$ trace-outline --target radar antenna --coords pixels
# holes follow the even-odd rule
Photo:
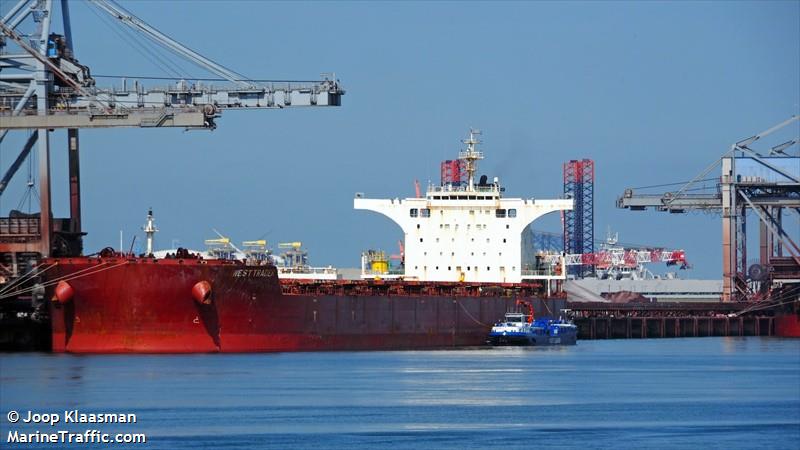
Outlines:
[[[476,145],[482,143],[475,136],[482,134],[480,130],[470,128],[469,139],[461,141],[468,146],[465,151],[459,152],[459,159],[465,162],[465,169],[468,175],[468,191],[474,191],[474,176],[477,169],[477,161],[483,159],[483,152],[476,150]]]

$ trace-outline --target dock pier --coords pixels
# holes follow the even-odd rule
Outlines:
[[[775,321],[771,311],[753,309],[753,303],[688,303],[684,302],[664,303],[614,303],[592,302],[568,302],[569,313],[579,329],[579,339],[630,339],[729,336],[775,336]]]
[[[730,336],[774,336],[774,318],[767,316],[753,316],[749,317],[599,317],[574,319],[579,329],[579,339],[634,339],[657,338]]]

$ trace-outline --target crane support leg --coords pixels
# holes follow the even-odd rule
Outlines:
[[[68,149],[69,181],[70,203],[70,231],[74,233],[81,233],[82,229],[81,224],[81,209],[80,186],[79,140],[78,129],[68,129]]]
[[[760,251],[759,264],[764,267],[768,266],[773,255],[773,249],[774,247],[772,234],[764,221],[760,221],[759,227],[760,233],[759,247]]]
[[[722,165],[721,191],[722,211],[722,262],[723,284],[722,301],[734,301],[735,289],[734,285],[735,281],[737,261],[737,250],[736,236],[737,232],[735,198],[734,188],[732,184],[733,174],[733,158],[722,158]]]
[[[737,250],[739,261],[737,265],[736,272],[740,279],[744,279],[747,271],[747,225],[746,227],[747,219],[747,207],[745,203],[741,205],[738,205],[740,209],[738,223],[736,242],[738,247]]]
[[[38,129],[39,174],[40,190],[40,231],[41,237],[40,246],[40,252],[44,258],[50,256],[51,252],[52,216],[51,210],[50,183],[49,133],[46,129]]]

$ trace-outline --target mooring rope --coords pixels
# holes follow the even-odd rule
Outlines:
[[[542,303],[547,311],[548,314],[550,314],[550,316],[553,316],[553,314],[548,305],[546,301],[544,300],[542,300]]]
[[[750,307],[744,309],[735,314],[736,318],[746,313],[762,310],[795,302],[796,300],[792,299],[787,301],[779,301],[783,299],[779,298],[770,302],[766,302],[754,305]],[[787,296],[783,298],[788,298]]]
[[[22,276],[11,282],[2,289],[0,289],[0,295],[1,295],[11,289],[12,287],[16,287],[21,284],[28,281],[28,279],[33,277],[35,275],[40,275],[55,266],[57,264],[52,264],[45,269],[37,273],[37,271],[43,266],[37,266],[30,269],[27,273]]]
[[[52,286],[60,281],[69,281],[86,276],[92,275],[128,264],[127,260],[112,266],[104,267],[103,266],[112,263],[108,262],[105,262],[98,266],[89,267],[68,275],[63,276],[49,281],[37,286],[46,287]],[[24,293],[31,292],[38,287],[35,285],[30,287],[2,295],[0,295],[0,299],[3,299],[16,296]]]
[[[489,325],[487,325],[474,318],[470,312],[457,300],[456,301],[456,302],[462,309],[467,315],[467,316],[477,324],[478,324],[484,327],[492,327]]]

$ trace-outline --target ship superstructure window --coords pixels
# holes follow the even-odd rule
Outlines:
[[[509,209],[508,212],[508,216],[509,218],[513,218],[517,217],[517,210],[515,209]]]
[[[411,208],[410,211],[410,217],[414,217],[414,218],[418,217],[419,213],[419,210],[416,208]]]
[[[505,218],[506,216],[506,210],[504,209],[496,209],[495,212],[495,216],[498,218]]]
[[[424,208],[420,210],[420,216],[424,218],[426,218],[430,217],[430,209],[428,208]]]

